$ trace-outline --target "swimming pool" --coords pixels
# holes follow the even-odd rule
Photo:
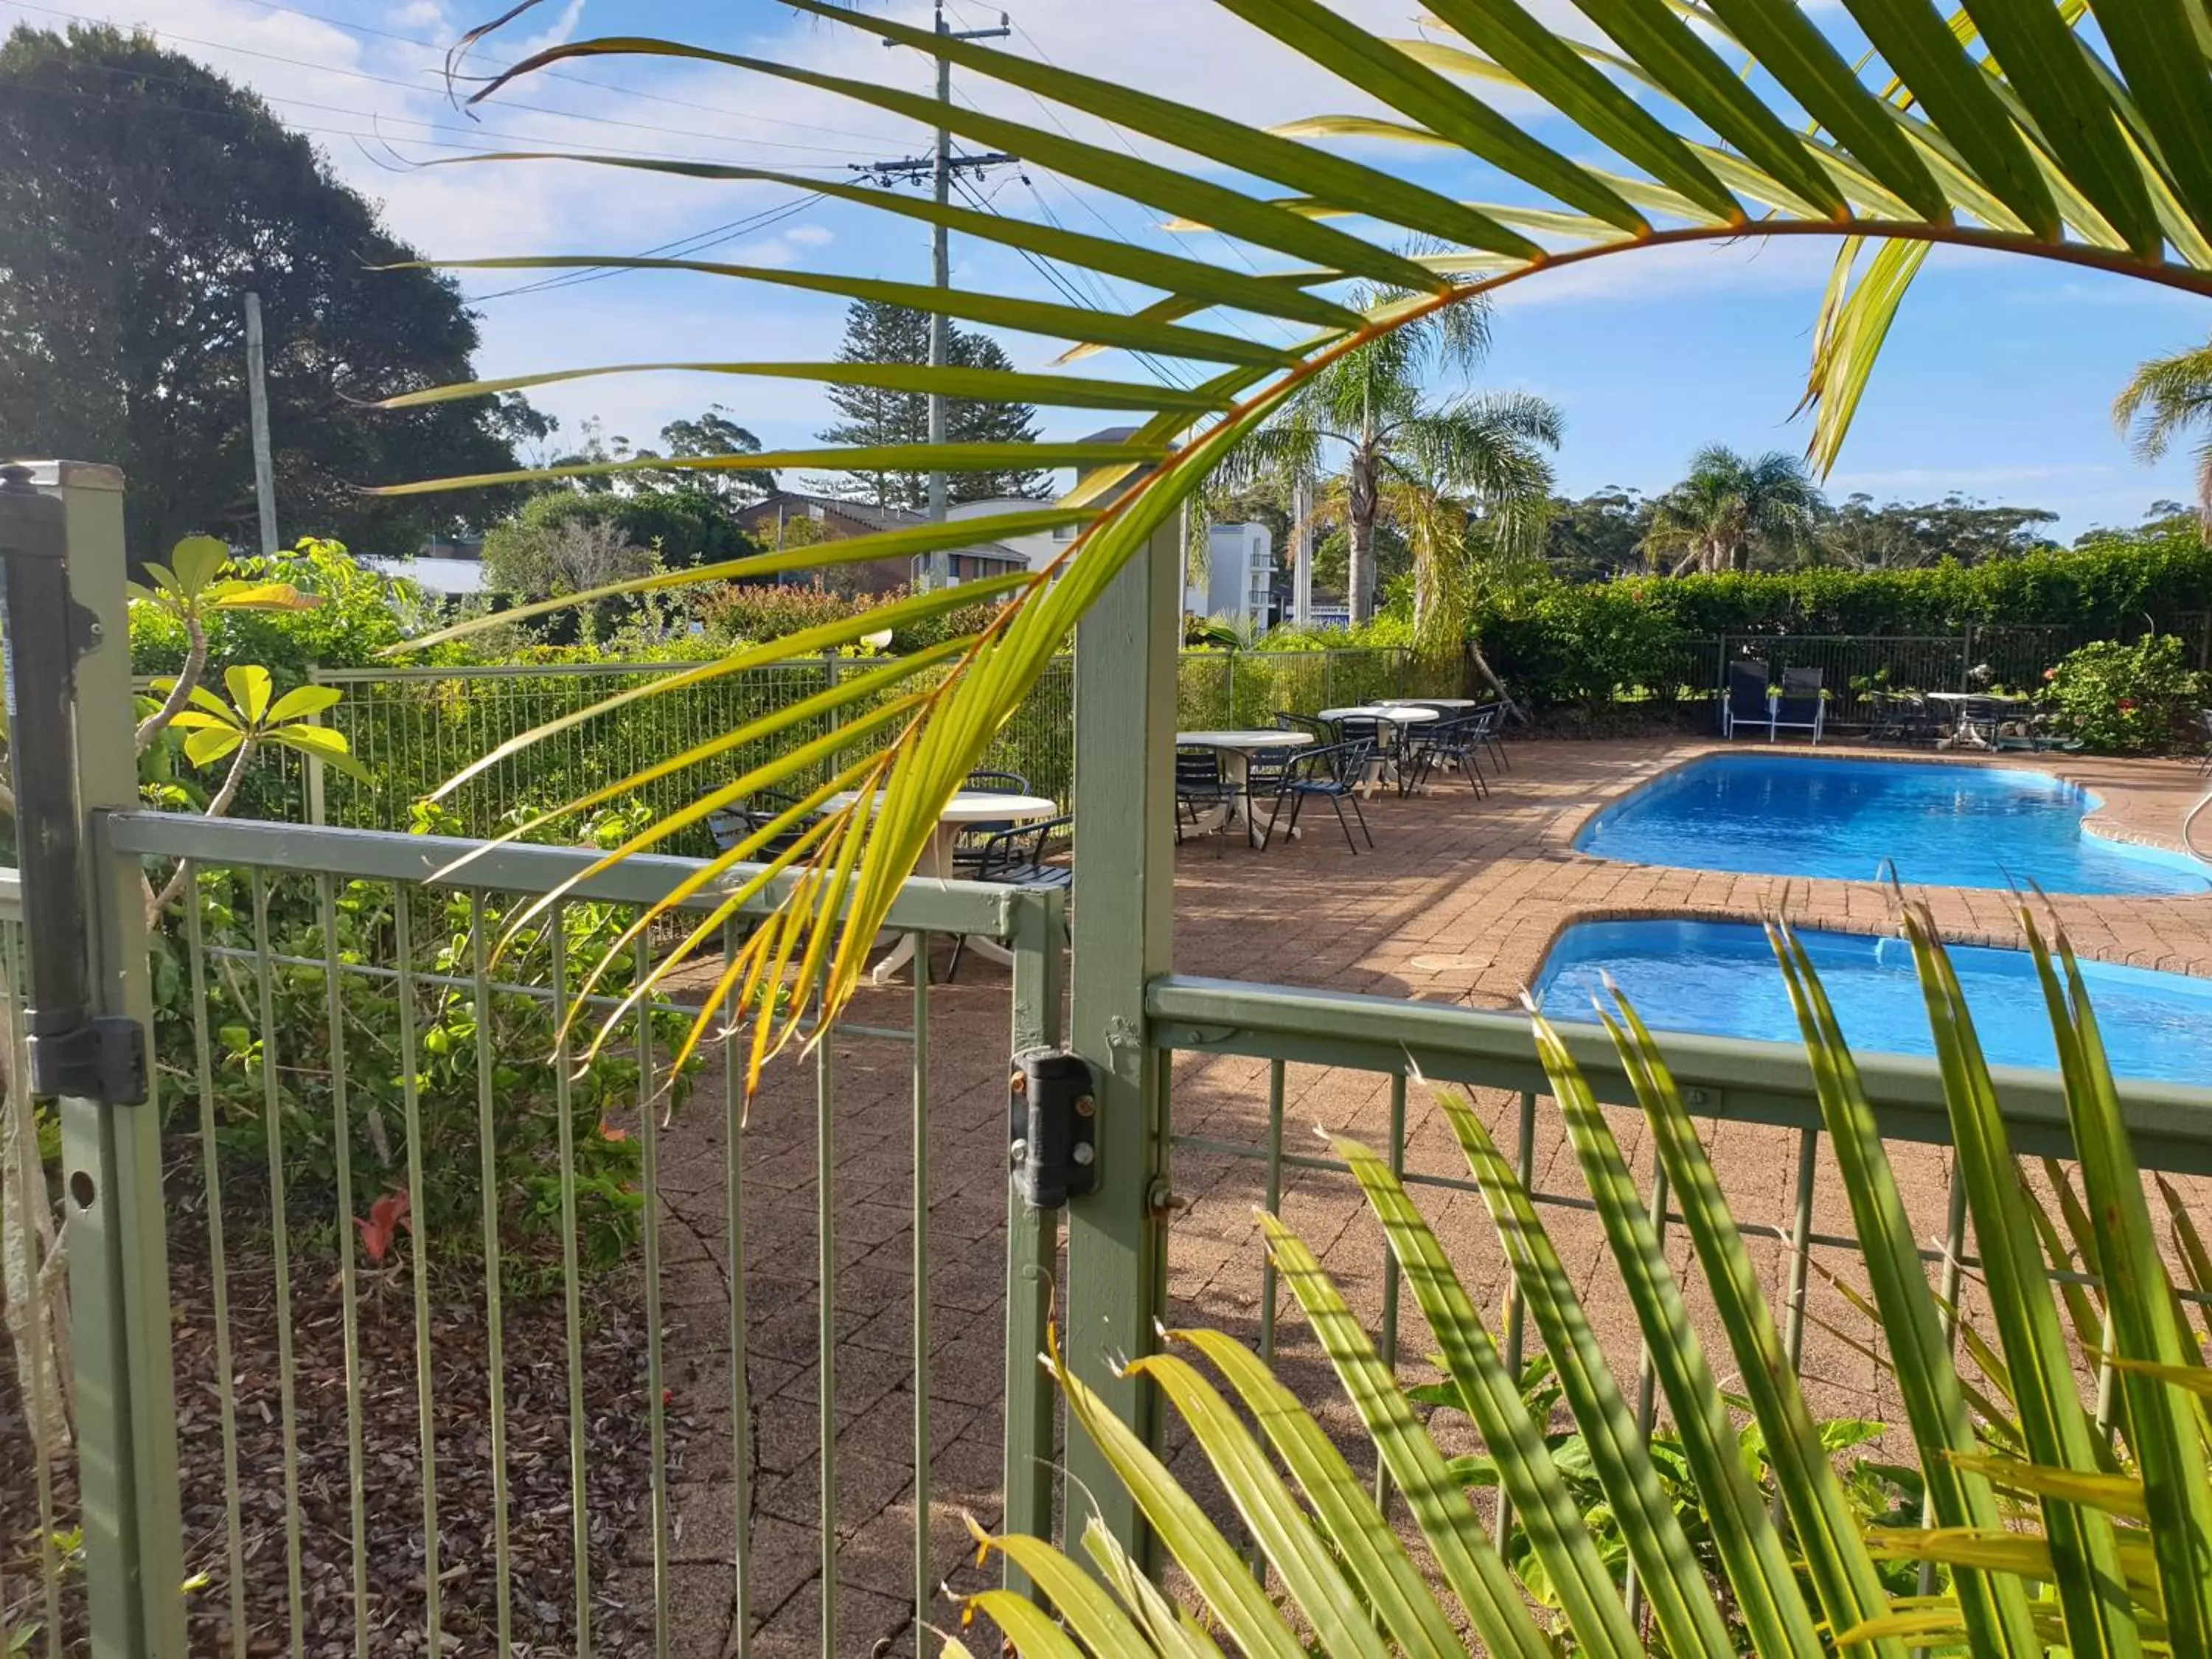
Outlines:
[[[1654,920],[1577,923],[1565,930],[1547,956],[1534,989],[1541,1007],[1555,1019],[1585,1020],[1608,972],[1652,1028],[1799,1044],[1802,1036],[1765,931],[1753,924]],[[2212,980],[2087,961],[2081,965],[2115,1072],[2124,1077],[2202,1085],[2212,1081]],[[1927,1055],[1934,1052],[1910,948],[1903,939],[1801,929],[1800,933],[1854,1049]],[[1990,1063],[2054,1069],[2057,1061],[2033,961],[2026,951],[1954,945],[1948,948]]]
[[[2046,773],[1990,766],[1747,754],[1711,755],[1665,773],[1595,816],[1576,836],[1575,848],[1609,860],[1686,868],[1863,880],[1880,878],[1886,860],[1893,861],[1899,878],[1910,884],[1995,889],[2033,883],[2052,893],[2171,896],[2212,891],[2206,872],[2185,855],[2085,834],[2081,819],[2098,805],[2091,793]]]

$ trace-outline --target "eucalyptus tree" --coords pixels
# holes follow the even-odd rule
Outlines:
[[[1431,609],[1442,549],[1462,539],[1434,534],[1438,504],[1451,499],[1498,520],[1517,539],[1540,533],[1553,481],[1543,452],[1558,447],[1564,422],[1559,410],[1544,399],[1522,393],[1468,393],[1433,404],[1426,389],[1434,375],[1472,377],[1491,349],[1491,307],[1480,300],[1447,310],[1356,345],[1311,377],[1223,462],[1223,472],[1236,482],[1262,473],[1325,479],[1316,507],[1344,526],[1348,544],[1347,589],[1351,618],[1356,624],[1373,616],[1377,583],[1375,532],[1378,521],[1392,519],[1416,551],[1416,611]],[[1356,293],[1351,302],[1363,310],[1405,302],[1404,291]]]
[[[1660,500],[1643,543],[1647,555],[1655,563],[1672,560],[1666,574],[1717,573],[1745,568],[1753,551],[1788,552],[1800,547],[1826,511],[1826,504],[1802,461],[1777,451],[1750,459],[1723,446],[1709,446],[1695,453],[1688,476]]]

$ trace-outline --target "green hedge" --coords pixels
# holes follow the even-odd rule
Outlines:
[[[1719,640],[1728,635],[1879,637],[1960,636],[1972,630],[2004,637],[2001,672],[2015,677],[2046,666],[2075,646],[2096,637],[2131,640],[2151,628],[2200,634],[2212,602],[2212,548],[2196,532],[2170,532],[1969,566],[1946,564],[1913,571],[1863,573],[1832,569],[1667,578],[1631,578],[1580,586],[1550,582],[1502,596],[1476,624],[1486,654],[1517,695],[1540,707],[1602,704],[1630,695],[1664,701],[1713,688]]]

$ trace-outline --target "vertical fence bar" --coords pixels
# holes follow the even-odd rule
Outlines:
[[[420,1096],[421,1060],[415,1002],[411,922],[413,905],[420,890],[395,884],[393,914],[400,1054],[399,1060],[410,1215],[413,1218],[410,1257],[414,1310],[418,1443],[422,1492],[426,1653],[435,1655],[443,1651],[441,1558],[435,1474],[435,1429],[428,1258],[431,1249],[424,1199],[423,1133]]]
[[[818,1549],[821,1659],[839,1659],[836,1650],[836,1516],[835,1389],[836,1366],[835,1204],[834,1045],[827,1032],[817,1032],[817,1314]],[[915,967],[918,976],[927,973],[927,958],[920,958]]]
[[[47,1360],[54,1323],[43,1279],[50,1249],[26,1214],[24,1221],[27,1308],[22,1312],[32,1336],[16,1352],[26,1375],[18,1377],[27,1415],[38,1520],[36,1594],[43,1612],[43,1644],[48,1659],[62,1659],[64,1631],[53,1465],[59,1449],[54,1436],[64,1378],[48,1374]],[[7,1065],[0,1075],[20,1114],[14,1139],[15,1170],[0,1168],[0,1203],[27,1206],[47,1203],[46,1171],[39,1144],[38,1119],[29,1090],[29,1066],[22,1012],[15,993],[27,990],[24,977],[28,965],[16,945],[27,941],[21,926],[11,923],[0,932],[0,1042],[6,1044]],[[0,1540],[0,1565],[4,1565],[9,1540]],[[10,1604],[0,1586],[0,1613]],[[9,1150],[0,1140],[0,1158]]]
[[[1397,1260],[1386,1238],[1382,1245],[1382,1292],[1381,1344],[1385,1364],[1395,1372],[1399,1355],[1399,1310],[1401,1280]],[[1407,1077],[1402,1072],[1393,1073],[1390,1081],[1388,1160],[1393,1176],[1403,1178],[1407,1102]],[[1387,1512],[1392,1486],[1386,1465],[1378,1455],[1376,1475],[1376,1505]]]
[[[276,1320],[279,1406],[283,1460],[284,1548],[290,1651],[297,1656],[305,1650],[305,1612],[300,1501],[298,1424],[295,1406],[295,1361],[289,1241],[288,1188],[283,1155],[281,1104],[266,872],[256,866],[249,879],[270,1202],[270,1239]]]
[[[913,1449],[915,1491],[914,1541],[915,1629],[917,1651],[932,1598],[932,1528],[929,1391],[930,1385],[929,1250],[930,1185],[929,1133],[929,935],[919,932],[915,937],[912,1075],[913,1310]]]
[[[1523,1368],[1525,1341],[1525,1306],[1508,1267],[1504,1311],[1504,1367],[1516,1389],[1519,1389]],[[1533,1182],[1536,1097],[1533,1091],[1524,1091],[1519,1096],[1515,1158],[1516,1179],[1523,1191],[1528,1191]],[[1494,1540],[1501,1553],[1504,1553],[1512,1524],[1512,1504],[1502,1486],[1498,1489]]]
[[[471,989],[475,1033],[477,1130],[484,1286],[488,1405],[490,1442],[496,1652],[512,1652],[512,1582],[507,1486],[504,1333],[496,1124],[494,1082],[495,1027],[489,981],[485,894],[480,890],[470,893]],[[653,1190],[647,1183],[647,1207],[650,1211]]]
[[[94,1650],[161,1659],[185,1652],[182,1550],[162,1150],[156,1110],[66,1096],[58,1100],[65,1172],[72,1370],[78,1414],[78,1472]],[[127,611],[121,475],[109,467],[61,462],[32,469],[34,488],[60,496],[70,599],[89,617],[92,648],[75,664],[75,777],[58,781],[85,818],[67,826],[87,852],[77,870],[87,930],[82,940],[90,1014],[130,1019],[150,1039],[152,1008],[142,870],[136,860],[113,855],[101,834],[101,815],[139,805]]]
[[[1152,1352],[1164,1255],[1166,1136],[1161,1111],[1165,1060],[1147,1042],[1145,987],[1171,964],[1173,775],[1180,546],[1171,523],[1122,569],[1079,626],[1076,671],[1077,754],[1074,1042],[1098,1081],[1096,1189],[1069,1205],[1066,1355],[1073,1372],[1145,1440],[1157,1444],[1160,1416],[1158,1393],[1119,1372],[1115,1362]],[[1097,1502],[1104,1528],[1141,1565],[1153,1558],[1135,1503],[1086,1438],[1070,1436],[1067,1474]]]
[[[569,998],[565,904],[556,901],[549,908],[544,923],[548,940],[555,1095],[562,1187],[562,1275],[565,1323],[572,1552],[576,1627],[574,1659],[589,1659],[592,1650],[589,1532],[586,1451],[586,1419],[579,1227],[575,1182],[575,1131],[571,1055],[568,1028]]]
[[[340,1257],[341,1312],[348,1449],[348,1498],[350,1528],[356,1659],[369,1659],[366,1482],[362,1422],[354,1196],[351,1166],[351,1128],[335,878],[325,872],[316,878],[323,944],[326,1023],[331,1096],[337,1213],[336,1229]]]
[[[670,1650],[670,1504],[666,1438],[666,1401],[663,1346],[659,1129],[652,1009],[655,999],[647,995],[637,1006],[636,1060],[641,1182],[644,1200],[641,1226],[647,1340],[647,1401],[651,1465],[650,1516],[653,1602],[653,1650],[657,1659],[668,1659]],[[651,969],[650,944],[641,933],[636,943],[633,971],[641,984]]]
[[[726,1141],[726,1243],[728,1267],[731,1385],[729,1433],[732,1500],[732,1555],[733,1614],[731,1659],[749,1659],[751,1638],[750,1557],[751,1418],[747,1374],[747,1322],[743,1201],[744,1141],[746,1106],[744,1088],[744,1054],[738,1039],[741,1009],[738,988],[733,985],[725,1006],[721,1042]],[[724,924],[725,959],[733,958],[742,942],[735,920]]]
[[[1030,1206],[1010,1177],[1008,1183],[1008,1263],[1003,1470],[1006,1530],[1048,1539],[1054,1538],[1056,1399],[1052,1382],[1040,1363],[1052,1314],[1060,1232],[1058,1211]],[[1065,956],[1062,945],[1063,899],[1058,892],[1018,895],[1014,914],[1011,1046],[1013,1053],[1057,1047],[1061,1038]],[[1004,1583],[1016,1594],[1035,1594],[1027,1574],[1008,1562]]]

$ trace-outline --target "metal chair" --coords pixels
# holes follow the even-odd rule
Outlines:
[[[1335,741],[1335,735],[1328,723],[1315,716],[1284,710],[1276,710],[1273,714],[1273,723],[1277,729],[1290,732],[1303,732],[1314,738],[1316,743],[1325,744]]]
[[[1073,889],[1073,871],[1071,863],[1049,861],[1059,849],[1056,842],[1072,842],[1073,817],[1065,815],[1009,828],[992,834],[981,842],[972,879],[1030,888]],[[956,975],[966,941],[965,934],[957,937],[945,975],[948,982]]]
[[[1224,813],[1224,823],[1237,793],[1224,775],[1219,751],[1207,747],[1180,746],[1176,752],[1176,840],[1178,846],[1183,842],[1186,820],[1195,831],[1206,811],[1218,809]]]
[[[953,841],[952,858],[955,872],[965,876],[972,872],[981,855],[981,846],[988,837],[1014,827],[1012,820],[986,821],[963,826]],[[1020,774],[1001,770],[976,770],[967,775],[961,787],[967,792],[1027,795],[1033,793],[1029,781]]]
[[[1733,739],[1739,726],[1766,729],[1772,738],[1772,708],[1769,696],[1770,671],[1765,660],[1735,659],[1728,664],[1728,683],[1721,709],[1721,730],[1724,738]]]
[[[2200,729],[2206,743],[2206,751],[2200,760],[2198,769],[2199,775],[2212,775],[2212,709],[2198,710]]]
[[[1487,720],[1480,713],[1444,720],[1425,730],[1420,741],[1429,753],[1429,769],[1441,763],[1453,765],[1468,781],[1478,798],[1486,798],[1490,792],[1481,759]]]
[[[1479,724],[1474,727],[1477,743],[1490,757],[1501,774],[1510,769],[1507,750],[1499,736],[1499,726],[1504,716],[1505,704],[1501,701],[1483,705],[1473,711],[1467,718]]]
[[[1354,856],[1360,850],[1352,834],[1352,820],[1356,819],[1370,850],[1375,847],[1355,793],[1373,758],[1371,747],[1364,741],[1354,740],[1317,749],[1302,750],[1292,756],[1285,768],[1260,844],[1262,850],[1269,846],[1285,800],[1291,804],[1285,834],[1295,834],[1304,799],[1316,798],[1329,799]],[[1349,801],[1353,819],[1347,819],[1344,810]]]
[[[747,798],[745,805],[718,809],[708,814],[708,827],[719,851],[728,854],[753,835],[766,829],[798,803],[793,798],[763,789]],[[752,862],[770,862],[797,842],[805,826],[799,822],[776,833],[750,852]]]
[[[1824,731],[1826,701],[1823,688],[1824,672],[1818,666],[1784,668],[1778,693],[1771,704],[1768,723],[1771,742],[1782,729],[1808,730],[1812,743],[1817,745]]]

